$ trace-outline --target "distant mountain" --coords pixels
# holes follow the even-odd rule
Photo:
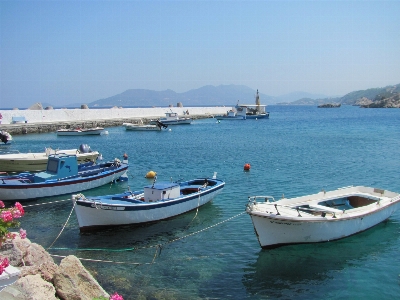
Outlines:
[[[290,104],[293,105],[293,104],[298,105],[311,105],[309,104],[299,104],[302,102],[299,100],[304,99],[320,99],[327,98],[328,96],[320,94],[314,94],[305,92],[297,91],[299,92],[294,92],[276,97],[275,96],[276,102],[277,104],[284,105]],[[298,101],[300,101],[300,102],[296,103],[294,103]]]
[[[400,84],[397,85],[384,87],[380,88],[372,88],[365,90],[360,90],[349,93],[341,97],[329,97],[325,98],[321,97],[309,97],[301,98],[297,100],[290,102],[276,103],[282,105],[316,105],[316,106],[329,103],[334,103],[346,105],[370,105],[372,103],[376,103],[380,101],[385,99],[390,98],[389,104],[384,104],[390,106],[388,107],[393,107],[393,101],[396,101],[396,97],[400,92]],[[383,103],[389,102],[388,101],[384,101],[379,104],[377,104],[373,107],[382,107]]]
[[[251,104],[255,103],[255,97],[256,91],[248,87],[241,85],[226,85],[214,86],[209,85],[182,93],[177,93],[171,90],[157,91],[142,89],[131,89],[117,95],[103,99],[98,100],[88,103],[88,107],[109,107],[118,106],[125,107],[129,106],[133,107],[154,106],[160,106],[162,107],[171,105],[176,106],[180,101],[185,106],[219,106],[223,105],[232,106],[236,104],[238,100],[243,104]],[[276,98],[260,93],[260,99],[262,104],[272,104],[276,102]]]

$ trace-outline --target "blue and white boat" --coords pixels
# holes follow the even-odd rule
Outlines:
[[[212,178],[199,178],[183,182],[155,182],[151,185],[145,186],[143,190],[133,192],[128,190],[126,193],[86,198],[83,194],[73,195],[72,198],[80,229],[80,231],[87,231],[99,228],[110,227],[120,225],[149,223],[173,217],[195,209],[207,203],[223,190],[225,182],[216,178],[216,172]]]
[[[237,108],[232,108],[231,110],[227,111],[228,112],[224,115],[218,115],[214,117],[218,120],[246,120],[246,115],[240,114],[237,113],[239,112],[235,109]]]
[[[150,123],[152,125],[157,125],[157,122],[161,122],[164,125],[186,125],[191,124],[192,120],[192,118],[186,117],[179,117],[177,113],[172,111],[170,112],[166,112],[165,114],[166,116],[157,120],[151,120]]]
[[[266,111],[266,105],[260,104],[259,93],[257,89],[257,93],[255,97],[255,104],[239,104],[239,102],[229,111],[224,115],[219,115],[215,117],[218,120],[237,120],[254,119],[258,119],[269,118],[269,112]]]
[[[0,176],[0,200],[31,200],[39,198],[74,193],[90,189],[118,180],[127,180],[127,176],[128,164],[126,160],[122,162],[118,159],[111,161],[98,164],[91,162],[78,164],[76,155],[60,154],[49,155],[47,165],[46,171],[35,173],[22,173],[12,176]]]

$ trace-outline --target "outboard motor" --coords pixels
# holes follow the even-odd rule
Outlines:
[[[8,136],[3,135],[0,131],[0,140],[5,144],[6,144],[8,140],[7,137]]]
[[[93,151],[89,148],[91,147],[86,144],[81,144],[79,148],[80,153],[89,153]]]

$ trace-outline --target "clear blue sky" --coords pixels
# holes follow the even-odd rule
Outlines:
[[[166,1],[6,1],[0,0],[0,107],[27,107],[37,102],[50,103],[56,106],[72,103],[87,103],[121,93],[128,89],[172,90],[182,92],[208,85],[235,84],[247,86],[268,95],[277,96],[296,91],[324,94],[328,96],[343,95],[352,91],[400,83],[400,1]]]

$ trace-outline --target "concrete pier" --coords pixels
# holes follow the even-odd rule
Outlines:
[[[22,134],[54,132],[62,128],[72,128],[79,127],[83,128],[102,127],[109,127],[120,126],[124,123],[134,122],[141,118],[144,123],[157,118],[164,117],[166,112],[176,112],[182,117],[187,110],[190,114],[184,116],[196,119],[213,117],[214,115],[226,113],[227,107],[165,107],[163,108],[121,108],[99,109],[65,109],[43,110],[0,110],[2,117],[0,126],[0,130],[4,130],[8,132],[12,135]]]

